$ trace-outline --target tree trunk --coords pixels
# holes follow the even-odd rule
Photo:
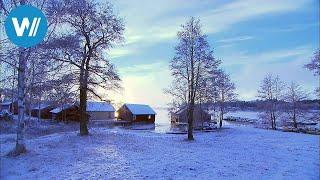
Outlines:
[[[34,60],[32,57],[31,62],[31,70],[32,72],[30,85],[29,90],[29,97],[28,108],[29,106],[28,111],[28,115],[29,115],[28,119],[30,122],[31,116],[31,112],[33,104],[33,89],[34,81],[35,73]]]
[[[188,109],[188,140],[194,140],[193,133],[193,118],[194,104],[192,103],[190,103]]]
[[[14,150],[10,152],[10,155],[16,156],[26,152],[26,149],[24,139],[25,119],[24,120],[25,110],[25,93],[24,95],[25,87],[25,77],[26,63],[26,59],[25,50],[21,48],[19,50],[19,58],[18,77],[18,116],[17,133],[16,146]]]
[[[191,49],[190,66],[191,64],[190,71],[191,69],[191,74],[189,87],[190,87],[189,91],[189,95],[188,102],[189,100],[188,115],[188,140],[194,140],[193,133],[193,116],[194,106],[195,90],[196,92],[194,85],[195,87],[194,80],[195,76],[194,71],[194,42],[193,31],[194,33],[193,20],[191,25],[192,31],[191,29],[192,33],[191,38],[192,38]]]
[[[80,90],[80,135],[88,135],[87,121],[86,110],[86,102],[87,104],[86,100],[87,96],[85,88],[81,87]]]
[[[219,128],[221,128],[222,127],[223,115],[222,111],[220,115]]]
[[[294,128],[297,128],[296,113],[294,109],[293,114],[293,122]]]
[[[13,75],[12,90],[12,95],[11,104],[9,108],[9,111],[13,113],[14,115],[15,108],[14,110],[14,105],[15,99],[14,99],[16,95],[14,92],[15,90],[15,81],[16,73],[16,69],[14,66],[13,71]],[[16,67],[16,62],[15,65]]]
[[[275,112],[273,111],[272,115],[273,113],[273,120],[274,128],[272,129],[276,130],[276,121]]]
[[[271,124],[271,128],[274,129],[273,117],[272,112],[270,112],[270,116]]]
[[[41,117],[41,108],[40,110],[41,104],[41,97],[40,100],[38,103],[38,121],[40,121]]]
[[[89,134],[88,132],[87,123],[87,116],[86,112],[87,100],[87,77],[85,77],[84,72],[82,72],[86,70],[82,69],[80,75],[80,134],[81,136],[85,136]]]
[[[30,97],[27,108],[28,110],[28,119],[29,123],[31,119],[31,106],[33,106],[31,102],[32,100]]]
[[[222,102],[220,105],[220,115],[219,128],[223,127],[222,126],[223,119],[224,115],[224,106]]]

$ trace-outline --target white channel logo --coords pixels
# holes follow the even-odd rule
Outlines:
[[[40,17],[33,18],[32,25],[31,23],[31,27],[29,30],[30,25],[30,22],[28,18],[27,17],[23,18],[22,22],[19,26],[18,19],[15,17],[13,17],[12,20],[12,22],[14,26],[14,28],[18,37],[22,37],[25,31],[26,28],[27,30],[28,28],[29,32],[28,36],[31,37],[35,37],[37,33],[37,32],[41,19]]]

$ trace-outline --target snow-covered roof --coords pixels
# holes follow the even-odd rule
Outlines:
[[[73,106],[74,105],[69,104],[63,105],[63,107],[61,107],[61,106],[54,109],[50,111],[50,112],[55,114],[60,113],[60,112]]]
[[[183,111],[187,110],[187,106],[185,106],[181,108],[175,112],[175,114],[179,114],[185,112]]]
[[[33,110],[39,110],[40,108],[40,110],[43,109],[44,109],[50,106],[49,104],[41,103],[39,107],[39,104],[34,105],[32,109]]]
[[[87,112],[114,112],[115,110],[115,109],[110,103],[104,102],[87,102]]]
[[[139,115],[151,114],[149,115],[153,114],[155,115],[156,113],[149,105],[139,104],[125,104],[126,107],[130,110],[132,114],[137,115],[141,114]]]
[[[182,113],[186,113],[187,109],[188,111],[188,105],[187,107],[186,105],[181,107],[175,112],[173,112],[173,114],[177,114],[177,115]],[[194,107],[194,112],[196,110],[200,110],[200,109],[205,112],[208,113],[205,109],[198,104],[195,104]]]
[[[115,109],[110,103],[104,102],[87,102],[87,112],[114,112],[115,110]],[[55,114],[59,113],[63,110],[67,109],[73,106],[79,106],[76,104],[67,104],[62,107],[60,106],[50,111],[50,112]]]

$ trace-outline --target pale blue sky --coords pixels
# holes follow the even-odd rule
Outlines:
[[[136,103],[146,103],[155,106],[164,106],[169,100],[167,96],[163,94],[163,89],[169,85],[171,80],[168,62],[173,57],[174,47],[177,43],[176,34],[180,29],[180,25],[184,23],[192,16],[199,18],[203,26],[203,31],[208,35],[208,39],[215,53],[215,57],[221,59],[223,69],[229,73],[237,88],[239,99],[248,100],[256,99],[257,90],[261,81],[266,73],[271,72],[280,76],[284,81],[289,82],[293,80],[303,85],[305,89],[311,92],[318,86],[318,82],[311,72],[304,69],[303,65],[309,61],[313,53],[319,46],[319,0],[241,0],[235,1],[227,0],[223,1],[199,0],[112,0],[116,12],[124,19],[126,27],[125,36],[125,42],[112,50],[109,54],[111,61],[117,66],[123,81],[124,92],[120,95],[112,96],[116,101]]]

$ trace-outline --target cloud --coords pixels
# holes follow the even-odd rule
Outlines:
[[[141,74],[145,75],[146,73],[150,73],[162,71],[164,69],[168,69],[168,64],[163,61],[157,61],[156,63],[144,64],[139,64],[132,66],[127,67],[119,68],[120,73],[123,74],[127,75],[129,74],[133,74],[138,75],[136,74]]]
[[[191,16],[199,17],[203,26],[203,31],[211,37],[219,38],[221,34],[225,35],[225,39],[221,39],[217,42],[222,44],[216,47],[215,52],[217,57],[221,57],[223,61],[223,65],[236,83],[238,92],[245,99],[255,99],[256,90],[259,86],[260,81],[268,71],[280,75],[283,80],[288,81],[294,79],[303,85],[309,90],[313,89],[317,84],[314,76],[301,67],[309,60],[308,58],[312,53],[313,45],[298,46],[293,48],[284,47],[276,49],[271,47],[264,51],[254,52],[250,49],[242,50],[238,50],[232,46],[259,37],[248,34],[242,35],[234,34],[230,35],[229,30],[237,30],[239,23],[248,22],[269,17],[276,18],[280,15],[304,10],[305,6],[312,3],[307,0],[297,0],[293,2],[290,0],[237,0],[230,1],[194,0],[164,0],[160,1],[140,0],[141,1],[114,0],[114,4],[121,17],[124,17],[126,26],[125,35],[126,42],[121,46],[111,51],[111,56],[116,59],[123,60],[132,59],[145,62],[139,65],[135,65],[128,67],[119,67],[119,71],[123,79],[123,83],[125,87],[125,92],[119,97],[129,102],[138,102],[159,105],[165,105],[167,97],[162,93],[162,89],[170,84],[170,73],[167,64],[172,52],[163,51],[163,47],[173,47],[177,32],[182,24]],[[288,31],[294,31],[300,27],[288,26]],[[269,27],[267,31],[277,30],[284,27]]]
[[[250,53],[247,51],[234,51],[233,53],[223,54],[219,54],[219,57],[223,57],[223,59],[224,65],[243,64],[262,64],[281,63],[285,63],[289,61],[292,61],[299,57],[304,57],[304,58],[308,57],[309,54],[312,54],[312,46],[310,45],[302,45],[304,46],[300,46],[288,49],[272,50],[262,52],[254,53]]]
[[[283,27],[271,28],[267,30],[268,32],[272,31],[273,32],[281,32],[285,33],[290,32],[306,30],[307,29],[316,27],[319,28],[319,22],[315,23],[311,23],[299,24],[289,25],[285,25],[285,27]]]
[[[124,88],[123,92],[119,94],[112,94],[112,99],[116,104],[121,103],[140,103],[149,104],[155,107],[158,106],[165,106],[169,101],[168,97],[163,93],[163,89],[166,88],[171,81],[170,72],[169,73],[168,64],[164,61],[160,61],[162,62],[135,65],[130,67],[120,67],[119,72],[122,79],[122,84]]]
[[[267,16],[271,16],[296,10],[305,5],[309,1],[303,0],[298,0],[294,3],[290,0],[267,0],[269,1],[261,0],[241,0],[237,1],[233,1],[215,9],[210,10],[200,15],[203,19],[203,23],[207,25],[203,28],[210,33],[215,33],[220,32],[229,28],[238,23]]]
[[[131,51],[131,49],[118,47],[118,48],[111,49],[111,50],[107,53],[109,57],[113,59],[116,58],[122,57],[127,55],[135,53]]]
[[[237,88],[237,92],[239,95],[239,99],[248,100],[252,100],[257,99],[257,91],[263,78],[264,78],[267,73],[271,73],[277,75],[287,84],[288,84],[292,81],[299,83],[306,91],[311,93],[311,98],[315,98],[313,93],[317,86],[318,88],[318,79],[312,75],[312,73],[305,69],[303,67],[305,61],[302,61],[302,59],[296,59],[298,60],[283,64],[277,64],[279,65],[271,64],[265,65],[261,69],[261,65],[255,64],[249,64],[242,66],[240,71],[231,73],[231,78],[235,83]]]
[[[254,39],[254,37],[252,36],[237,36],[239,37],[235,37],[223,39],[217,41],[217,42],[224,43],[232,43],[240,41],[244,41]]]
[[[120,16],[124,17],[126,26],[125,35],[126,42],[123,47],[120,47],[120,53],[115,50],[116,58],[122,57],[130,54],[131,53],[139,53],[145,48],[158,43],[174,39],[178,30],[180,29],[180,25],[184,23],[191,16],[199,17],[202,21],[203,27],[205,33],[215,33],[222,32],[232,27],[237,23],[259,18],[266,16],[271,16],[296,10],[303,6],[310,1],[304,0],[296,0],[294,3],[290,0],[271,0],[267,1],[263,0],[238,0],[223,4],[219,1],[204,0],[200,1],[192,0],[188,1],[178,0],[164,0],[160,1],[140,0],[138,4],[137,1],[117,0],[113,0],[113,3]],[[241,41],[241,39],[228,39],[231,41]],[[248,40],[249,36],[247,36],[244,40]]]
[[[239,99],[246,100],[256,100],[257,90],[263,77],[268,73],[273,73],[279,75],[282,80],[288,83],[293,80],[303,85],[305,89],[311,92],[317,87],[317,79],[302,66],[309,61],[312,54],[312,48],[308,45],[304,45],[293,48],[285,49],[264,51],[259,53],[240,52],[231,56],[226,56],[227,61],[223,59],[223,66],[227,72],[231,74],[231,79],[235,82],[239,96]],[[165,106],[169,101],[168,97],[163,93],[163,89],[167,87],[171,82],[170,72],[168,66],[168,62],[162,60],[158,60],[154,63],[149,63],[136,65],[128,67],[120,67],[119,72],[123,78],[124,92],[117,98],[125,102],[147,103],[156,106]]]
[[[311,47],[308,45],[288,49],[276,50],[270,51],[266,51],[258,53],[250,53],[240,52],[236,54],[228,56],[225,56],[225,60],[223,65],[231,75],[231,79],[235,82],[237,89],[237,93],[241,96],[238,98],[242,99],[251,100],[256,99],[257,91],[259,87],[260,83],[264,76],[268,73],[272,73],[280,76],[281,79],[287,83],[294,81],[301,84],[306,91],[312,92],[318,85],[317,79],[311,73],[302,66],[309,62],[313,52]]]

